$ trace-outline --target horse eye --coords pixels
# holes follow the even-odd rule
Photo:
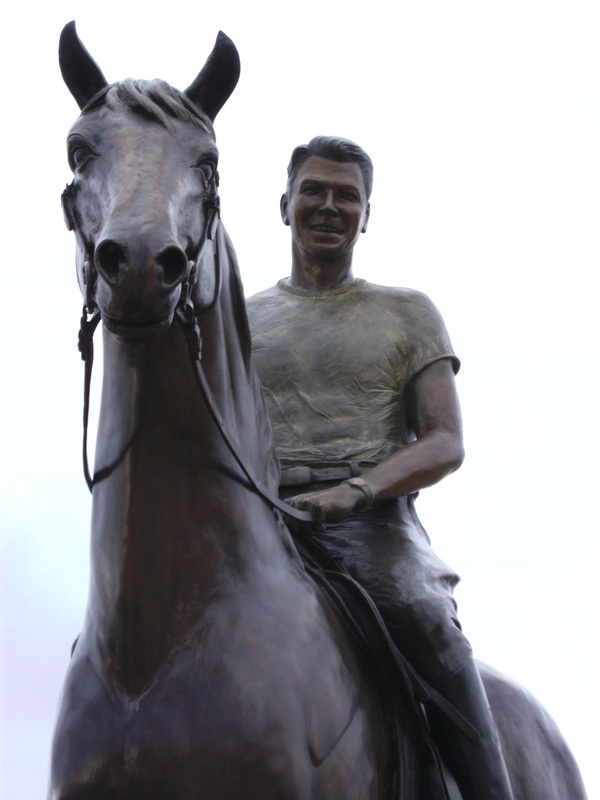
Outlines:
[[[70,165],[73,170],[81,168],[86,163],[93,157],[94,153],[91,148],[85,145],[79,144],[70,149],[69,158]]]
[[[213,180],[216,171],[216,167],[214,163],[210,161],[202,161],[197,163],[195,168],[200,171],[203,177],[205,184],[207,185]]]

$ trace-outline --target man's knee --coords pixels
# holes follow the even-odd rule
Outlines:
[[[416,668],[430,681],[439,680],[462,666],[472,655],[471,646],[462,632],[456,613],[456,609],[453,600],[432,595],[414,598],[397,606],[391,614],[385,614],[392,635],[398,646]]]

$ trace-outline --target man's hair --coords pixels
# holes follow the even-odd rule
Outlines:
[[[324,136],[316,136],[306,145],[301,145],[295,148],[292,154],[288,168],[288,178],[286,190],[289,196],[300,166],[311,157],[315,156],[339,162],[353,162],[358,164],[362,174],[366,193],[368,201],[372,191],[373,181],[373,164],[367,153],[360,147],[352,141],[338,137]]]

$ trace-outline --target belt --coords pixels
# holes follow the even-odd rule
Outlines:
[[[358,476],[375,465],[373,462],[344,462],[332,465],[318,464],[307,466],[298,466],[281,469],[280,486],[308,485],[314,483],[325,481],[345,480]]]

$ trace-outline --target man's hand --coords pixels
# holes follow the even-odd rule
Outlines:
[[[355,509],[363,507],[366,503],[365,494],[358,487],[343,483],[332,488],[324,490],[297,495],[287,499],[286,502],[297,509],[311,511],[314,516],[314,525],[317,530],[323,530],[325,523],[342,521]]]

